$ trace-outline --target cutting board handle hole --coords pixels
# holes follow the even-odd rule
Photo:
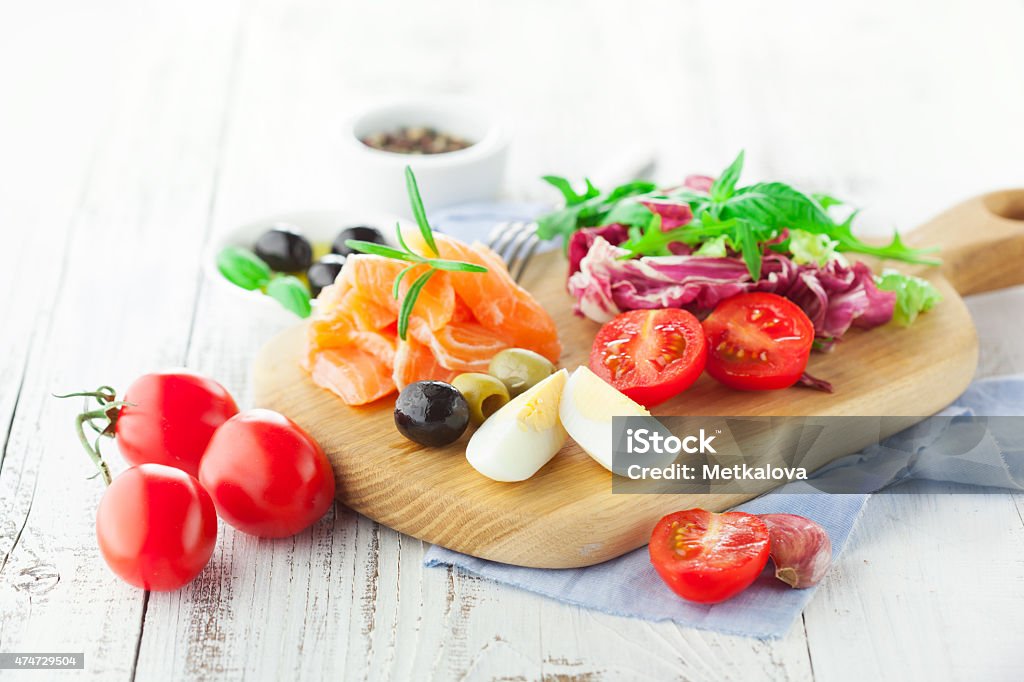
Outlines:
[[[985,196],[983,201],[987,209],[995,215],[1004,219],[1024,222],[1024,190],[1007,190],[991,193]]]

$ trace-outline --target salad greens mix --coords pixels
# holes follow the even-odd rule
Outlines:
[[[706,279],[701,259],[728,259],[745,267],[747,288],[777,289],[780,268],[788,273],[790,266],[780,264],[780,258],[799,268],[792,275],[819,280],[813,288],[819,299],[807,314],[822,313],[821,337],[833,337],[850,325],[892,319],[907,325],[941,299],[928,281],[894,272],[872,277],[864,264],[850,266],[843,254],[861,254],[907,263],[937,265],[933,250],[907,247],[897,231],[887,245],[868,244],[855,236],[852,225],[859,211],[847,208],[842,201],[826,194],[807,194],[781,181],[740,185],[745,153],[741,153],[716,179],[694,176],[675,189],[661,189],[649,181],[631,181],[603,193],[587,179],[583,191],[578,193],[566,178],[545,175],[544,180],[559,190],[565,199],[564,206],[538,219],[538,235],[543,239],[563,238],[570,252],[571,272],[570,289],[581,298],[580,311],[596,319],[617,309],[654,306],[657,301],[672,301],[681,307],[701,309],[700,301],[715,297],[708,290],[722,283]],[[853,296],[869,302],[842,324],[826,324],[830,306]],[[576,278],[582,256],[599,237],[616,248],[613,256],[599,248],[603,263],[592,257],[589,270]],[[637,267],[617,268],[608,258],[628,261],[641,260]],[[739,284],[735,270],[729,268],[729,287]],[[664,277],[669,270],[678,278],[676,287]],[[688,293],[702,287],[700,295]]]

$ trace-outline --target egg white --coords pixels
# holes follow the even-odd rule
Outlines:
[[[467,460],[478,472],[496,481],[515,482],[528,479],[555,456],[567,440],[567,434],[559,419],[559,405],[568,376],[567,370],[562,369],[537,384],[508,403],[488,418],[471,437],[466,450]]]
[[[608,470],[612,471],[613,433],[612,416],[651,416],[647,410],[601,379],[586,366],[579,366],[566,382],[559,408],[560,420],[569,435],[596,461]]]

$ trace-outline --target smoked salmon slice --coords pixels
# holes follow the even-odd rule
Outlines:
[[[313,381],[318,385],[334,392],[348,405],[359,405],[368,403],[392,393],[396,388],[390,369],[371,354],[354,346],[342,349],[326,350],[315,353],[311,362],[310,370]]]
[[[397,301],[393,294],[395,280],[410,263],[375,255],[355,254],[348,257],[335,283],[320,292],[308,329],[305,367],[316,384],[335,393],[349,406],[371,403],[417,380],[450,381],[461,372],[485,372],[494,354],[508,347],[527,348],[557,362],[562,351],[553,319],[528,292],[514,282],[500,258],[482,244],[469,245],[447,236],[436,234],[440,258],[484,265],[486,273],[435,271],[421,291],[411,312],[406,340],[397,338],[397,324],[401,303],[413,282],[430,266],[417,264],[402,277]],[[419,253],[428,253],[419,231],[402,233],[408,244]]]

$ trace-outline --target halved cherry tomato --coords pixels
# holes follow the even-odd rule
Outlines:
[[[241,531],[261,537],[284,537],[294,535],[320,519],[334,503],[335,481],[331,464],[317,442],[295,423],[281,414],[265,409],[253,409],[241,412],[227,421],[216,431],[201,461],[199,480],[212,497],[218,513],[225,522]]]
[[[215,381],[186,370],[173,370],[142,375],[131,384],[123,396],[126,403],[115,417],[116,443],[125,460],[132,464],[156,463],[178,468],[197,477],[200,460],[215,430],[239,411],[236,403],[224,387]]]
[[[651,562],[662,580],[677,594],[687,600],[702,603],[717,603],[731,598],[751,585],[764,568],[769,558],[769,531],[767,525],[756,516],[742,512],[713,513],[702,509],[691,509],[670,514],[662,518],[653,530],[649,546]]]
[[[689,312],[678,309],[660,309],[656,310],[636,310],[620,314],[603,326],[595,337],[591,352],[589,366],[593,372],[630,398],[647,407],[660,403],[685,390],[698,378],[705,366],[707,349],[700,322]]]
[[[156,464],[144,464],[127,469],[114,480],[103,495],[97,512],[96,531],[101,554],[112,571],[128,583],[144,589],[162,591],[178,589],[196,577],[208,563],[214,549],[217,532],[217,517],[212,499],[195,478],[177,468]]]
[[[704,321],[703,326],[708,345],[707,371],[713,378],[730,387],[742,390],[761,390],[786,388],[794,384],[804,373],[814,339],[814,327],[805,313],[790,300],[771,293],[745,293],[723,300]]]

